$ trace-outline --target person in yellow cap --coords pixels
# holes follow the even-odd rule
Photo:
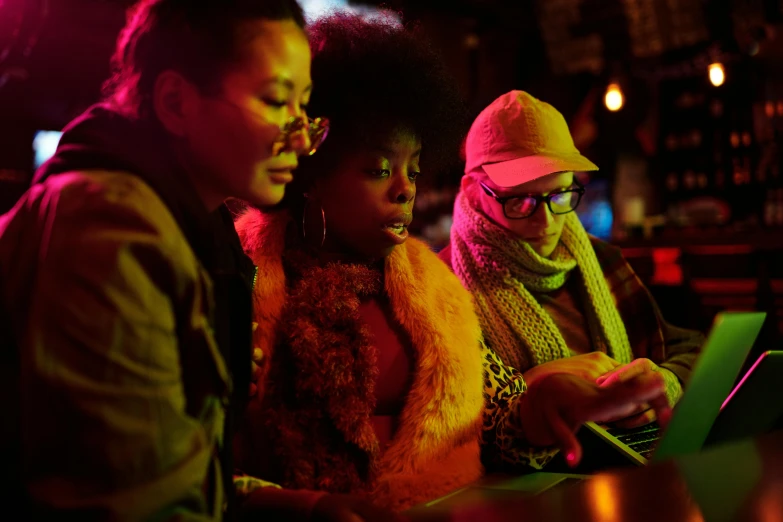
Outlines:
[[[658,372],[665,380],[667,401],[672,405],[679,399],[703,340],[700,333],[673,327],[664,320],[653,298],[617,248],[587,234],[574,211],[585,191],[573,172],[597,171],[598,167],[577,151],[564,118],[555,108],[523,91],[511,91],[501,96],[480,113],[472,125],[465,144],[466,166],[454,212],[449,244],[439,255],[473,294],[486,342],[508,365],[521,371],[529,387],[551,375],[564,373],[578,376],[603,387]],[[655,411],[643,405],[629,417],[614,420],[623,427],[642,425],[655,420]],[[524,435],[529,442],[551,443],[551,429],[544,420]]]

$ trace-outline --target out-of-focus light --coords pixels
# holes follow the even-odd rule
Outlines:
[[[616,477],[599,475],[590,480],[585,491],[586,496],[585,502],[588,512],[597,520],[601,520],[605,522],[615,522],[619,521],[620,509],[618,488],[619,488],[618,480]]]
[[[624,103],[624,97],[619,85],[615,83],[610,83],[607,89],[604,99],[607,109],[614,112],[619,110],[623,107]]]
[[[34,158],[34,166],[36,169],[49,159],[56,151],[62,132],[60,131],[47,130],[36,132],[33,142]]]
[[[714,63],[709,65],[708,72],[710,81],[713,85],[717,87],[723,84],[725,80],[725,73],[724,66],[720,63]]]
[[[349,0],[300,0],[299,3],[303,10],[306,19],[309,24],[321,18],[336,13],[345,12],[359,15],[368,20],[380,20],[397,25],[402,26],[402,22],[398,13],[390,9],[378,8],[373,6],[355,5],[351,5]]]

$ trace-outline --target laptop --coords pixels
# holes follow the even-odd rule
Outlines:
[[[725,312],[717,315],[685,391],[674,410],[668,429],[662,431],[656,422],[633,429],[610,428],[593,422],[586,423],[586,428],[606,442],[633,464],[645,465],[652,460],[658,461],[677,456],[698,452],[703,446],[719,414],[760,331],[766,315],[762,312]]]
[[[724,402],[717,418],[705,442],[705,447],[734,440],[747,438],[772,431],[783,418],[783,351],[766,351],[758,358]]]
[[[736,380],[744,362],[760,331],[766,317],[766,313],[725,312],[717,315],[692,374],[686,390],[674,411],[668,428],[662,433],[656,422],[630,430],[618,430],[601,426],[595,423],[586,423],[587,430],[615,449],[629,461],[637,465],[645,465],[651,460],[659,460],[674,456],[697,452],[701,449]],[[435,509],[441,510],[480,501],[490,501],[515,495],[535,495],[569,487],[593,476],[574,473],[555,473],[543,471],[512,477],[500,477],[497,481],[488,476],[477,483],[457,490],[437,499],[416,506],[406,513],[413,515]]]

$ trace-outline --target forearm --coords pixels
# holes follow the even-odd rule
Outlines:
[[[522,375],[514,369],[504,366],[501,360],[489,348],[485,348],[484,382],[487,405],[484,416],[484,429],[482,433],[483,454],[486,460],[528,467],[541,470],[559,450],[553,448],[537,448],[527,442],[520,414],[520,405],[526,397],[527,385]]]

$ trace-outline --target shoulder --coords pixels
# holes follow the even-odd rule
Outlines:
[[[67,198],[79,197],[88,198],[87,203],[101,200],[112,201],[118,201],[122,198],[130,198],[126,203],[131,203],[154,196],[155,199],[159,199],[151,187],[140,178],[130,173],[118,171],[96,170],[75,171],[51,176],[37,186],[41,187],[47,193],[58,194],[62,197]]]
[[[607,242],[588,234],[590,241],[599,263],[604,272],[616,269],[620,266],[628,264],[623,256],[620,248]]]
[[[620,248],[610,243],[600,239],[588,233],[588,237],[593,248],[597,252],[611,252],[620,256],[621,252]]]
[[[128,254],[162,260],[173,266],[189,265],[188,273],[198,270],[196,258],[176,220],[164,202],[150,186],[137,176],[126,172],[97,170],[58,174],[31,188],[24,204],[26,229],[38,236],[40,245],[51,261],[80,258],[79,250],[92,250],[117,257]]]
[[[42,204],[48,207],[56,207],[56,219],[62,223],[89,223],[95,226],[129,227],[140,232],[154,233],[163,239],[178,227],[174,218],[164,203],[154,190],[139,177],[129,173],[116,171],[84,171],[60,174],[52,177],[31,190],[37,190],[36,196]]]

